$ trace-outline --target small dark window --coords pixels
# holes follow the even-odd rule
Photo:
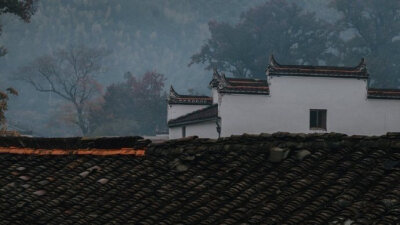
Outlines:
[[[327,110],[325,109],[311,109],[310,112],[310,129],[321,129],[326,130],[327,126]]]
[[[184,125],[182,128],[182,137],[186,137],[186,128]]]

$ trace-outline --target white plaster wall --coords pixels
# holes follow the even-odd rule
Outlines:
[[[366,104],[366,108],[370,109],[371,113],[364,116],[371,121],[366,124],[365,133],[368,134],[384,134],[387,132],[400,132],[400,100],[375,99],[368,99]],[[373,130],[376,132],[367,132]]]
[[[375,100],[367,99],[366,80],[331,78],[303,77],[283,77],[269,77],[270,87],[270,96],[262,95],[240,95],[226,94],[222,95],[219,111],[222,129],[221,136],[228,136],[232,134],[253,133],[265,132],[270,133],[279,131],[308,133],[315,132],[336,132],[350,134],[381,135],[389,131],[400,131],[400,100]],[[327,131],[317,131],[309,129],[309,109],[327,109]]]
[[[168,104],[167,117],[168,122],[169,120],[174,119],[187,114],[194,111],[210,106],[208,105],[192,105],[174,104]]]
[[[187,125],[186,128],[186,136],[197,136],[200,138],[218,138],[218,134],[216,128],[216,122],[214,121],[207,121],[209,122],[205,122],[196,124]]]
[[[182,128],[180,127],[171,127],[173,128],[169,128],[169,139],[174,139],[183,137],[182,136]]]
[[[186,137],[191,136],[197,136],[200,138],[218,138],[218,134],[216,129],[216,125],[215,121],[207,121],[209,122],[205,122],[196,124],[192,124],[186,125]],[[169,138],[171,139],[182,138],[182,127],[171,127],[173,128],[169,128]]]
[[[218,104],[219,100],[218,102],[219,98],[219,94],[217,88],[212,88],[212,94],[213,104]]]

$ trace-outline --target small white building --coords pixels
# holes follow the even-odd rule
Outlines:
[[[309,66],[303,65],[279,65],[272,55],[264,80],[235,78],[228,78],[214,70],[213,78],[209,85],[212,90],[212,97],[179,95],[171,88],[168,107],[169,139],[195,135],[202,137],[215,138],[246,133],[252,134],[280,132],[306,133],[319,132],[335,132],[348,134],[373,135],[380,135],[390,132],[400,132],[400,89],[372,89],[368,87],[368,73],[364,60],[354,67]]]

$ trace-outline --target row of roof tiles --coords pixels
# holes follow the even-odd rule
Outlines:
[[[0,154],[0,224],[190,224],[349,224],[353,222],[357,224],[400,224],[400,188],[399,184],[400,174],[400,147],[399,136],[371,137],[348,137],[332,134],[320,135],[264,134],[257,136],[246,135],[218,140],[198,139],[157,145],[153,151],[161,154],[146,154],[146,157],[134,157],[127,155],[99,157],[91,155],[49,156],[6,154]],[[272,146],[280,146],[291,150],[288,158],[278,163],[273,163],[268,160],[270,154],[268,149]],[[299,158],[300,149],[308,149],[308,154]]]
[[[12,154],[35,155],[86,155],[103,156],[120,155],[124,155],[145,156],[145,149],[126,148],[116,149],[72,149],[74,150],[68,149],[39,149],[29,148],[7,147],[0,147],[0,154]]]
[[[266,71],[269,76],[301,76],[324,77],[332,77],[349,78],[368,79],[369,74],[368,73],[364,59],[362,59],[358,65],[354,67],[345,67],[323,66],[296,65],[282,65],[278,63],[275,59],[273,55],[270,58],[270,62],[268,66]]]
[[[171,104],[181,104],[200,105],[208,105],[212,104],[212,97],[206,96],[186,95],[182,95],[177,93],[171,85],[170,90],[170,91],[168,99],[168,103]]]
[[[369,88],[367,92],[368,96],[368,98],[375,99],[400,99],[400,89],[377,89]]]
[[[216,104],[197,110],[177,118],[168,121],[168,126],[171,127],[180,126],[182,125],[196,123],[209,121],[213,121],[217,122],[219,117],[218,116],[218,106],[219,105]]]
[[[254,94],[269,95],[269,88],[267,80],[254,79],[246,78],[248,79],[242,78],[228,78],[223,74],[219,75],[218,71],[214,71],[212,80],[210,83],[210,87],[216,87],[220,93],[245,94]]]

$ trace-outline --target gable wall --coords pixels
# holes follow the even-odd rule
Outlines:
[[[213,104],[218,104],[219,102],[219,94],[217,88],[212,88],[212,94]]]

